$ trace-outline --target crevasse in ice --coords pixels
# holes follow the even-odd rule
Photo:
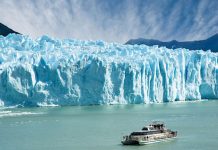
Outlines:
[[[14,105],[33,106],[56,105],[78,105],[101,104],[117,104],[140,103],[155,103],[173,101],[195,100],[202,99],[218,99],[218,54],[207,51],[190,51],[186,49],[178,49],[174,50],[163,47],[159,48],[156,46],[151,47],[144,45],[126,45],[115,43],[108,43],[101,41],[84,41],[68,39],[62,40],[51,38],[47,36],[42,36],[41,38],[34,40],[26,36],[11,34],[6,37],[0,36],[0,105]]]

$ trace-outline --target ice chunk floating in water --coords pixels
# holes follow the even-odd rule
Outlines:
[[[11,34],[6,37],[0,37],[0,95],[1,105],[22,105],[26,106],[65,105],[111,104],[142,103],[177,101],[201,99],[218,99],[218,54],[209,51],[205,52],[201,51],[190,51],[186,49],[178,49],[174,50],[165,48],[151,47],[144,45],[126,45],[114,43],[106,43],[102,41],[85,41],[66,39],[68,40],[60,40],[44,36],[36,40],[33,40],[27,36]]]
[[[18,116],[31,115],[40,115],[44,113],[38,113],[30,112],[26,112],[12,111],[14,112],[10,111],[1,111],[0,109],[0,118],[7,117],[14,117]]]

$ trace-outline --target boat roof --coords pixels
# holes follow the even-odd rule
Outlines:
[[[161,121],[154,121],[149,125],[164,125],[165,123]]]
[[[153,130],[145,130],[133,131],[136,132],[146,132],[155,131],[159,131],[155,129],[151,129]]]

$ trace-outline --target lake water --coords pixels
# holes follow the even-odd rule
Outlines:
[[[218,101],[213,101],[188,102],[180,103],[169,103],[161,104],[139,105],[122,105],[100,106],[83,106],[61,107],[33,108],[0,108],[0,149],[3,150],[84,150],[158,150],[183,150],[187,149],[194,150],[216,150],[218,146]],[[164,142],[142,146],[124,146],[120,144],[123,135],[128,134],[132,131],[139,130],[145,125],[154,120],[164,121],[169,128],[178,131],[178,137],[172,141]]]

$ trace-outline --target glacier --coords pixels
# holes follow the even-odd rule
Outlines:
[[[210,51],[201,51],[203,50],[191,51],[182,48],[172,50],[165,47],[139,45],[127,45],[116,43],[107,43],[101,40],[95,41],[85,41],[73,39],[58,39],[46,36],[43,36],[37,39],[32,39],[28,36],[11,34],[5,37],[0,36],[0,106],[7,106],[15,105],[24,106],[72,105],[118,104],[158,103],[167,102],[206,99],[218,99],[218,53],[214,53]]]

